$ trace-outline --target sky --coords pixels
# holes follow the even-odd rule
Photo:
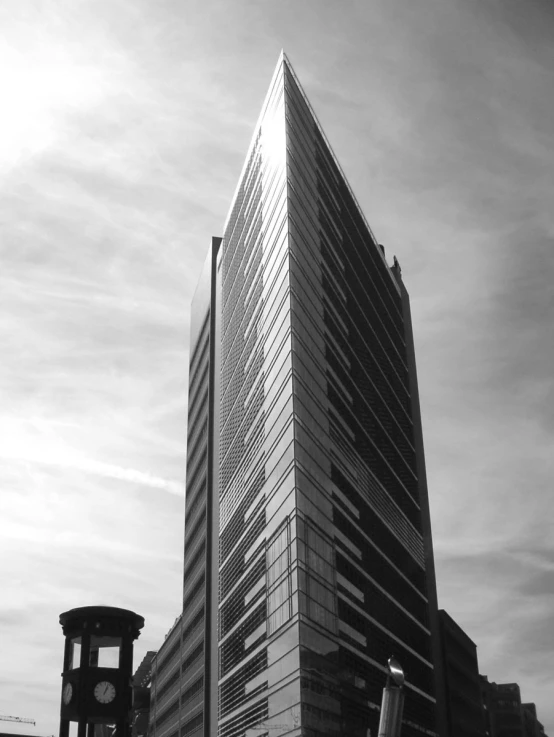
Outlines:
[[[480,671],[496,682],[519,682],[524,701],[534,701],[546,730],[554,733],[554,506],[552,488],[554,465],[554,6],[547,0],[239,0],[5,0],[0,5],[0,346],[0,713],[36,719],[36,726],[1,722],[1,731],[44,736],[58,734],[63,640],[58,614],[73,607],[98,603],[131,608],[147,620],[135,650],[135,668],[148,650],[157,650],[178,614],[181,599],[190,299],[212,236],[221,233],[253,130],[280,51],[284,48],[377,238],[399,260],[412,303],[439,601],[478,646]]]

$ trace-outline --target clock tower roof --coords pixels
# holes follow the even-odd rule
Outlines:
[[[123,624],[130,627],[135,637],[139,637],[140,631],[144,625],[144,618],[131,610],[103,605],[85,606],[72,609],[60,614],[59,619],[65,634],[76,630],[89,629],[93,629],[101,627],[109,629],[117,624],[119,628]]]

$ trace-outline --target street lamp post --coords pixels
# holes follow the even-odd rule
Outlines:
[[[400,737],[404,697],[403,686],[405,678],[403,670],[397,660],[392,656],[388,661],[388,673],[386,685],[383,691],[378,737]]]

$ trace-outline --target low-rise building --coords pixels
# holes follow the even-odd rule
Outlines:
[[[448,733],[446,737],[485,737],[485,724],[481,694],[476,645],[445,610],[439,610],[439,627],[441,648],[442,666],[444,677],[444,695],[446,710]]]
[[[546,737],[543,726],[538,720],[535,704],[531,703],[522,703],[520,689],[517,683],[498,684],[494,682],[490,682],[486,676],[480,676],[482,698],[485,711],[487,732],[488,737]]]
[[[133,677],[133,711],[131,723],[132,728],[131,737],[146,737],[148,732],[150,707],[152,663],[156,655],[156,651],[148,651],[136,671]]]
[[[536,707],[534,703],[522,703],[523,714],[524,730],[525,737],[546,737],[542,723],[538,720]]]

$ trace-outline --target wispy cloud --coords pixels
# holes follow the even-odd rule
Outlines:
[[[0,427],[0,439],[2,443],[0,450],[0,459],[22,462],[27,466],[34,464],[43,464],[57,467],[78,470],[96,476],[116,479],[152,488],[160,489],[184,498],[184,483],[178,481],[162,478],[130,468],[126,468],[88,458],[77,453],[67,444],[61,442],[57,437],[53,438],[42,435],[39,443],[27,433],[19,433],[16,423],[9,423],[8,428],[10,433],[3,431]],[[35,419],[28,424],[41,428],[49,424],[42,420]],[[72,423],[60,423],[66,427],[72,427]]]

